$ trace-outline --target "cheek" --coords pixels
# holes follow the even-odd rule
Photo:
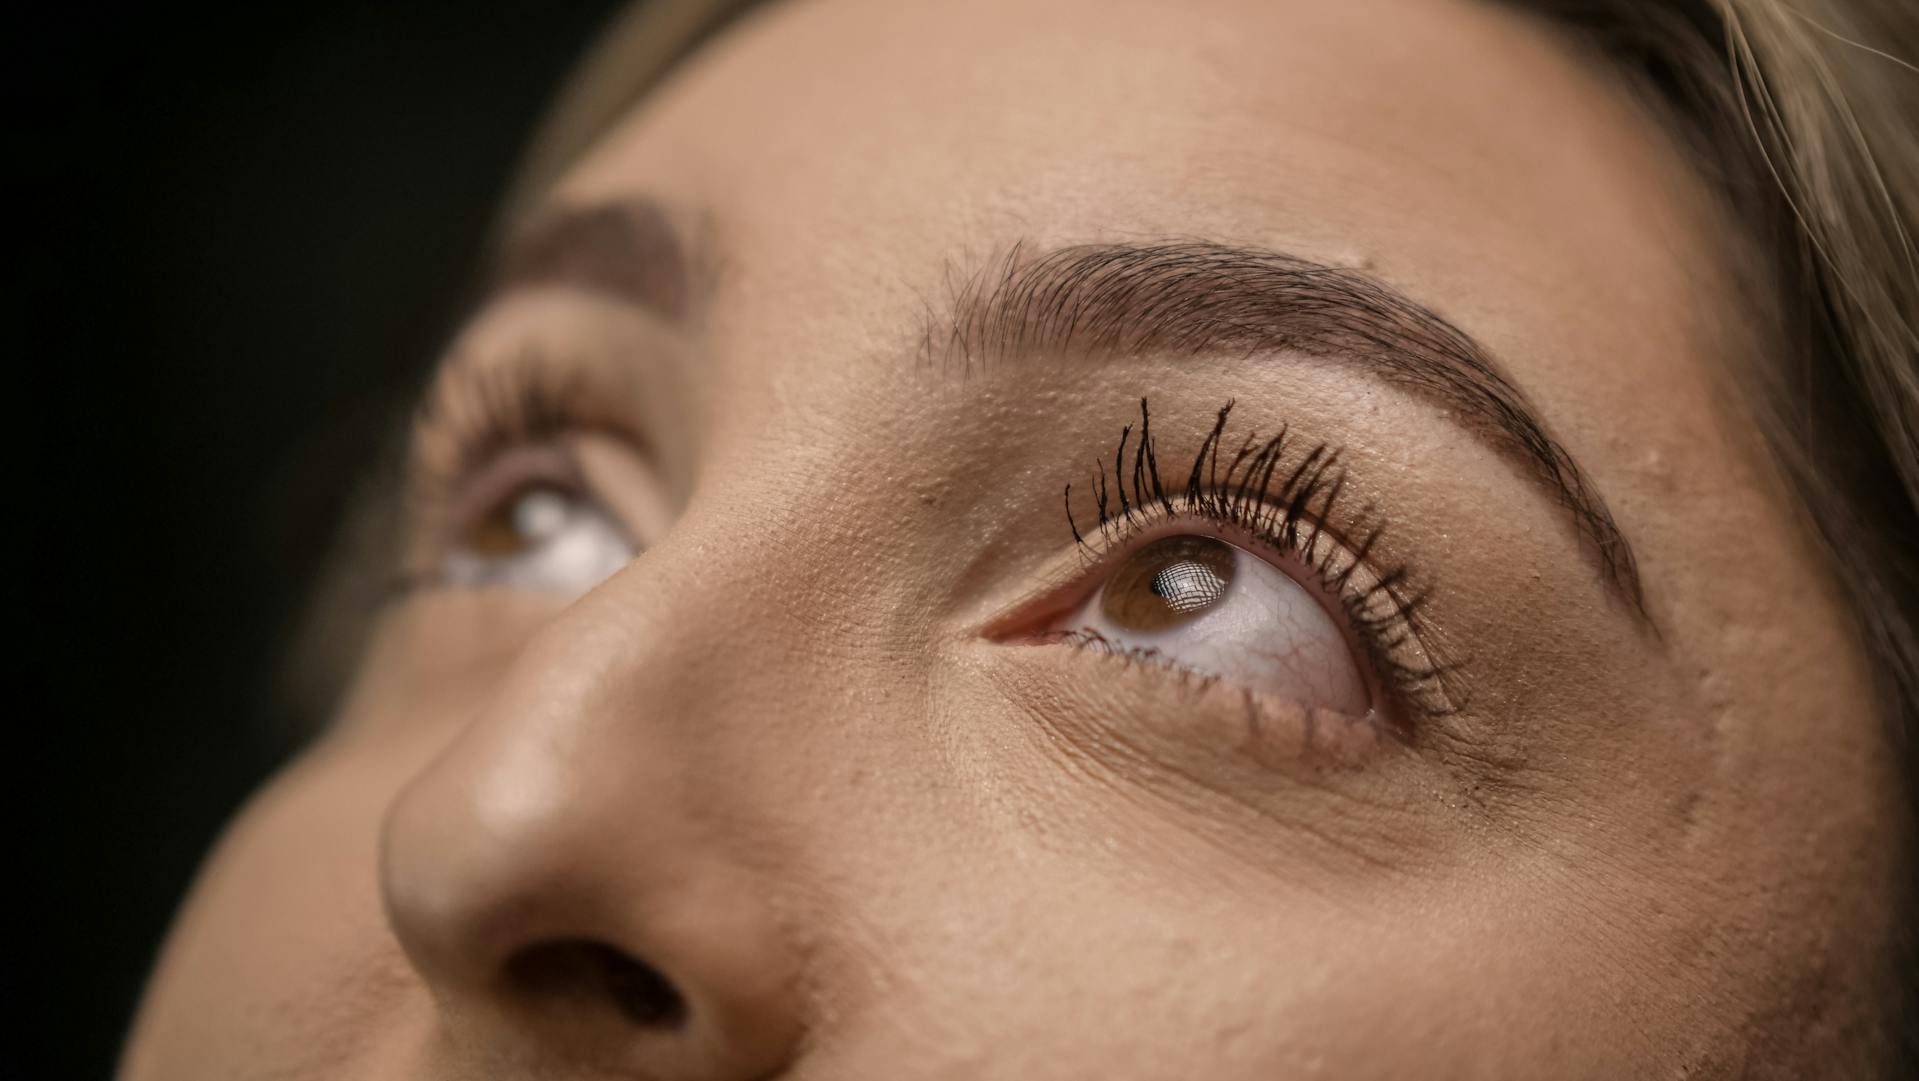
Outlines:
[[[370,1047],[373,1036],[404,1027],[423,1029],[430,1019],[429,1006],[385,925],[377,888],[375,855],[382,816],[399,788],[438,746],[416,738],[414,747],[396,743],[352,749],[321,745],[256,796],[215,849],[167,941],[129,1044],[126,1075],[130,1080],[271,1074],[294,1079],[336,1076],[348,1057]]]
[[[1688,910],[1672,883],[1619,875],[1620,849],[1569,858],[1567,848],[1540,851],[1491,831],[1480,812],[1392,758],[1363,770],[1226,771],[1205,757],[1176,758],[1198,733],[1184,725],[1160,742],[1135,724],[1118,731],[1101,723],[1115,712],[1093,701],[1082,718],[1053,692],[1068,675],[1032,648],[1008,653],[1033,667],[987,673],[993,688],[958,710],[1010,808],[1001,820],[956,831],[999,840],[992,858],[957,867],[950,853],[914,877],[914,919],[887,938],[929,975],[926,1011],[1008,1029],[1033,1046],[1113,1048],[1108,1076],[1309,1077],[1328,1070],[1340,1078],[1656,1076],[1681,1054],[1701,1063],[1724,1051],[1726,959],[1675,964],[1674,924],[1701,931],[1714,913]],[[1136,1067],[1173,1049],[1208,1068],[1156,1073]],[[923,927],[951,929],[949,952],[934,954]],[[1017,700],[1020,710],[994,709],[994,693]]]
[[[1111,831],[1128,839],[1116,854],[1113,840],[1004,829],[966,850],[891,862],[883,906],[848,898],[862,913],[863,950],[823,952],[822,983],[855,996],[835,1004],[845,1022],[819,1044],[819,1076],[936,1076],[1057,1077],[1068,1062],[1071,1076],[1241,1079],[1332,1076],[1347,1079],[1580,1076],[1578,1064],[1605,1063],[1605,1077],[1653,1076],[1659,1071],[1643,1033],[1661,1028],[1657,1018],[1631,1015],[1610,988],[1626,986],[1651,999],[1661,977],[1653,958],[1589,949],[1564,904],[1525,905],[1538,915],[1515,920],[1510,877],[1476,888],[1469,879],[1300,885],[1298,874],[1255,875],[1195,837],[1165,834],[1124,815],[1110,815]],[[856,971],[830,971],[851,956]]]

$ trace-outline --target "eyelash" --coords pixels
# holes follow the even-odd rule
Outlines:
[[[413,445],[405,487],[407,516],[413,536],[428,538],[429,565],[472,516],[461,507],[465,490],[494,464],[520,448],[559,445],[567,435],[598,430],[633,439],[628,425],[592,405],[595,399],[585,381],[569,374],[573,367],[529,351],[502,363],[481,366],[452,360],[417,407],[412,421]],[[404,593],[439,584],[437,569],[408,566],[395,576],[392,593]],[[541,481],[590,495],[576,477],[548,476]],[[429,448],[443,448],[451,453],[431,453]]]
[[[432,493],[444,493],[503,453],[520,446],[550,442],[570,432],[598,425],[590,417],[584,385],[560,374],[567,368],[532,353],[502,365],[449,371],[432,393],[424,397],[414,419],[415,434],[444,436],[458,450],[454,462],[441,464],[420,461],[417,479]]]
[[[1420,635],[1420,615],[1431,592],[1406,563],[1384,570],[1361,588],[1351,578],[1373,553],[1386,525],[1366,507],[1353,516],[1347,530],[1360,538],[1350,549],[1332,538],[1347,484],[1338,449],[1317,443],[1282,472],[1292,445],[1287,428],[1261,442],[1252,432],[1223,463],[1220,454],[1234,401],[1224,404],[1195,455],[1184,486],[1170,492],[1161,476],[1148,399],[1141,398],[1139,425],[1124,425],[1110,466],[1099,462],[1091,482],[1096,520],[1084,531],[1073,512],[1073,484],[1065,485],[1063,500],[1071,535],[1093,562],[1106,562],[1148,529],[1186,516],[1231,525],[1313,573],[1324,592],[1337,599],[1366,659],[1392,695],[1424,717],[1442,716],[1456,711],[1447,681],[1458,665],[1437,659]],[[462,487],[503,455],[519,447],[556,443],[566,434],[598,429],[638,442],[628,425],[593,408],[594,396],[560,364],[532,353],[505,364],[453,373],[423,400],[415,419],[415,437],[445,439],[454,450],[449,461],[416,454],[412,472],[413,518],[445,538],[459,527],[452,517]],[[397,587],[403,591],[434,582],[432,574],[402,573]],[[1058,640],[1119,653],[1111,644],[1062,635]],[[1407,660],[1404,645],[1421,638],[1421,660]]]
[[[1234,402],[1230,400],[1218,410],[1214,425],[1196,452],[1184,486],[1169,492],[1159,468],[1148,400],[1140,399],[1140,422],[1123,426],[1109,471],[1104,460],[1096,465],[1090,485],[1096,516],[1092,529],[1083,531],[1073,509],[1073,484],[1065,485],[1062,499],[1072,537],[1093,563],[1107,563],[1145,532],[1163,523],[1189,517],[1236,527],[1314,575],[1320,588],[1337,600],[1372,669],[1398,701],[1428,719],[1457,712],[1447,686],[1457,665],[1434,657],[1420,632],[1430,590],[1406,563],[1376,571],[1363,586],[1352,579],[1374,554],[1387,525],[1369,506],[1350,514],[1345,533],[1360,538],[1349,548],[1333,525],[1345,511],[1346,472],[1338,450],[1322,442],[1295,456],[1287,427],[1263,441],[1251,432],[1222,464],[1221,449]],[[1068,634],[1058,640],[1113,650],[1110,643],[1085,643]],[[1420,660],[1406,657],[1410,643],[1419,643]]]

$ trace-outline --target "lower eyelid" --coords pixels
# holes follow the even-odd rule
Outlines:
[[[1206,763],[1239,762],[1263,773],[1360,767],[1405,745],[1394,728],[1374,715],[1359,717],[1307,707],[1287,699],[1251,691],[1210,675],[1165,666],[1157,659],[1064,633],[1052,640],[1063,648],[1013,651],[1016,658],[1001,686],[1036,704],[1030,707],[1046,724],[1069,726],[1068,736],[1101,744],[1117,740],[1164,762],[1191,760],[1194,769],[1208,769]],[[1042,681],[1049,689],[1042,695],[1035,695],[1033,683]],[[1061,694],[1061,683],[1082,689]],[[1063,656],[1049,660],[1040,655],[1056,652]]]

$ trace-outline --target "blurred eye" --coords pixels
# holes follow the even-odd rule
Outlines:
[[[500,586],[531,591],[585,593],[633,559],[636,548],[614,516],[579,485],[562,479],[534,477],[508,487],[504,495],[484,503],[455,532],[441,560],[441,579],[450,585],[464,587]]]
[[[1315,597],[1269,561],[1215,537],[1187,534],[1156,539],[1126,557],[1086,602],[1054,625],[1056,632],[1088,633],[1116,651],[1137,654],[1172,667],[1219,678],[1259,693],[1360,718],[1370,710],[1371,694],[1343,634]]]

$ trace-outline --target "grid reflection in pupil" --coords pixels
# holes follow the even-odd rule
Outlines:
[[[1236,548],[1213,538],[1186,534],[1164,538],[1147,545],[1124,562],[1102,589],[1101,611],[1119,629],[1149,633],[1166,630],[1193,619],[1223,599],[1235,578]]]
[[[1208,566],[1188,560],[1181,560],[1159,570],[1152,578],[1150,589],[1174,611],[1183,614],[1209,607],[1223,595],[1227,583]]]

